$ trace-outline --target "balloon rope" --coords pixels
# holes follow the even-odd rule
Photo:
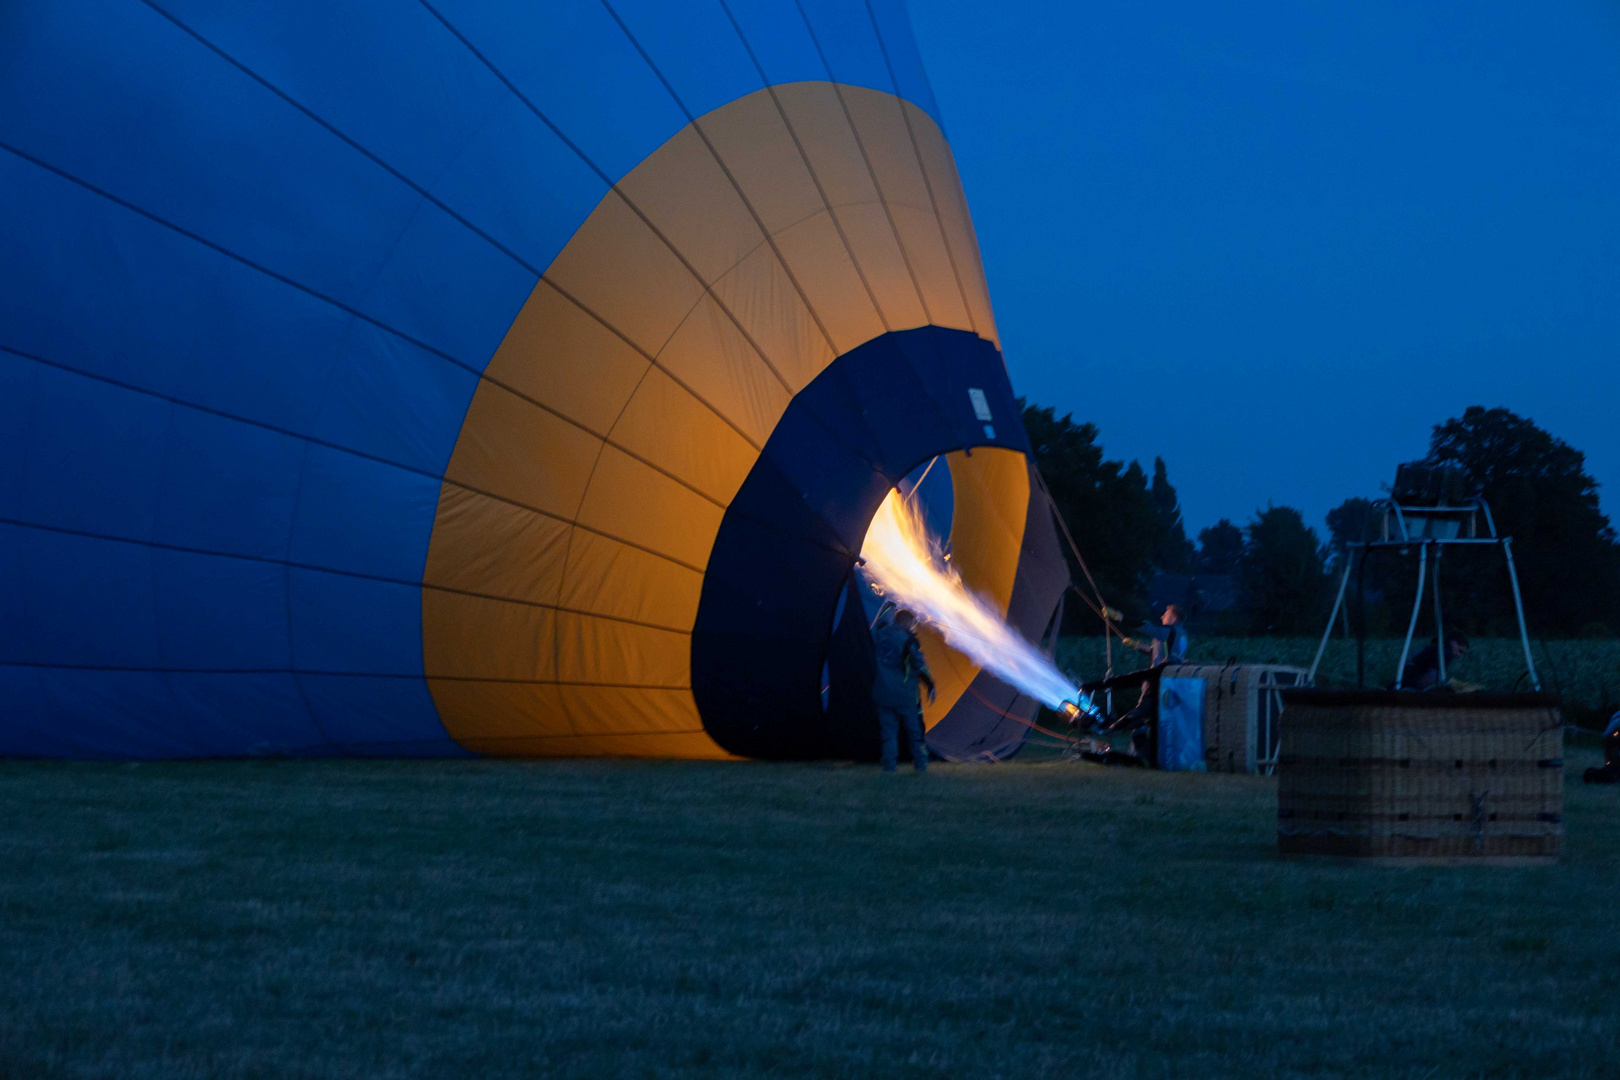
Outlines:
[[[1005,711],[993,704],[975,689],[970,683],[967,690],[987,707],[1005,717],[1016,721],[1044,734],[1057,738],[1071,744],[1078,744],[1078,738],[1050,730],[1033,722]]]

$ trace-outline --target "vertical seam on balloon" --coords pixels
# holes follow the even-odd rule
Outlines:
[[[555,675],[560,681],[562,673],[562,619],[560,613],[553,615],[553,662]],[[558,580],[557,601],[560,606],[564,591],[576,528],[570,527],[565,545],[563,568]],[[556,691],[558,703],[570,733],[579,735],[579,726],[562,688],[559,684]],[[599,447],[597,458],[574,514],[576,522],[583,503],[606,443]]]
[[[338,353],[338,357],[325,374],[311,423],[312,431],[318,427],[331,393],[332,387],[338,376],[340,370],[348,359],[347,349],[359,347],[354,339],[355,326],[360,320],[357,314],[360,308],[356,307],[345,323],[340,343],[347,347]],[[424,192],[413,207],[409,216],[395,236],[385,257],[380,260],[365,289],[357,297],[357,303],[363,303],[365,299],[375,288],[402,243],[405,236],[420,216],[423,208],[429,197]],[[306,440],[304,450],[300,457],[298,480],[295,489],[292,511],[290,518],[286,560],[290,565],[293,546],[295,544],[302,507],[302,495],[305,478],[311,459],[313,442]],[[295,672],[293,679],[301,698],[310,714],[312,722],[324,741],[330,745],[330,741],[299,676]],[[293,667],[291,657],[293,646],[294,625],[291,598],[292,588],[291,571],[290,567],[285,572],[286,597],[289,644],[289,664]],[[415,638],[415,645],[419,649],[422,660],[422,678],[425,684],[426,675],[425,650],[421,640],[420,621],[424,614],[419,592],[417,608],[419,615],[419,630]],[[427,550],[424,550],[423,565],[417,576],[425,577]],[[237,63],[221,51],[214,50],[232,63]],[[318,122],[324,123],[310,111],[303,110]],[[430,526],[427,548],[431,546],[431,526]],[[282,95],[291,103],[300,108],[291,98]],[[153,7],[152,0],[141,0]],[[210,49],[214,48],[210,43],[204,42]],[[190,33],[189,29],[176,22]],[[273,87],[269,87],[275,92],[280,93]],[[437,714],[437,705],[435,701],[435,711]],[[447,728],[444,733],[449,734]],[[443,725],[441,717],[441,729]]]
[[[832,205],[821,180],[809,157],[797,132],[788,116],[775,86],[767,86],[767,91],[815,187],[830,220],[885,333],[892,332],[893,328],[877,297],[874,289],[856,254],[845,229]]]
[[[610,194],[619,197],[630,210],[640,219],[643,224],[670,252],[687,270],[698,283],[706,296],[714,303],[733,325],[739,334],[748,344],[766,367],[792,398],[795,392],[792,387],[777,369],[754,338],[743,326],[741,321],[721,299],[716,295],[711,287],[668,237],[664,235],[644,212],[621,190],[619,186],[608,179],[606,173],[598,166],[556,126],[554,122],[541,110],[498,68],[440,13],[426,0],[418,1],[459,41],[498,79],[506,86],[515,97],[551,130],[594,171],[610,184]],[[570,295],[544,274],[540,274],[541,279],[545,280],[565,296]],[[836,441],[843,442],[842,438],[837,433],[827,429]],[[619,332],[600,316],[594,316],[606,326]],[[847,447],[864,461],[865,456],[856,451],[846,443]],[[717,412],[729,425],[730,420]],[[881,202],[882,194],[879,188],[879,198]],[[637,349],[646,355],[645,350]],[[588,310],[581,304],[582,310]],[[628,341],[628,336],[621,334]],[[923,308],[926,314],[926,303]],[[607,0],[603,0],[605,7]],[[617,17],[615,13],[614,17],[617,22]],[[623,28],[622,21],[619,25]],[[613,14],[610,7],[609,12]]]
[[[797,277],[777,246],[774,237],[696,117],[608,0],[599,0],[684,115],[733,189],[775,257],[834,355],[839,351],[819,314],[810,302]]]
[[[965,191],[961,183],[959,172],[954,168],[954,155],[947,142],[945,146],[947,153],[951,153],[952,175],[942,178],[949,183],[950,191],[946,193],[954,202],[965,232],[965,238],[969,248],[965,256],[971,270],[977,270],[977,291],[986,307],[985,316],[990,324],[987,329],[991,334],[995,333],[993,308],[990,301],[988,280],[983,268],[983,256],[978,244],[976,233],[967,205]]]
[[[725,0],[716,0],[726,15],[760,77],[765,89],[786,129],[838,236],[846,252],[879,321],[885,332],[890,332],[892,328],[833,208],[822,183],[770,79]]]
[[[317,731],[325,738],[322,726],[299,676],[294,639],[294,616],[292,600],[293,584],[292,543],[295,535],[298,510],[312,443],[306,440],[301,454],[298,475],[288,527],[288,539],[282,564],[283,570],[284,608],[287,630],[288,665],[294,685]]]
[[[603,455],[608,444],[605,438],[600,444],[578,502],[573,510],[573,523],[566,538],[562,571],[559,575],[556,600],[560,608],[568,579],[573,543],[584,504],[588,497]],[[558,681],[558,701],[571,734],[580,735],[579,726],[560,684],[563,667],[562,620],[559,613],[554,620],[553,643],[553,662]],[[616,426],[653,367],[650,363],[643,371],[634,389],[627,395],[618,415],[609,429]]]
[[[285,616],[287,621],[288,660],[294,684],[309,714],[312,723],[323,739],[327,739],[323,726],[297,672],[293,607],[292,552],[297,536],[303,489],[314,444],[313,440],[305,438],[299,460],[297,480],[294,490],[283,563]],[[333,370],[328,372],[314,417],[311,422],[313,428],[322,410],[338,364],[334,363]],[[351,315],[344,328],[343,342],[351,342],[355,320]]]
[[[626,397],[612,424],[607,427],[610,435],[620,422],[650,373],[658,365],[649,362],[632,390]],[[607,443],[605,439],[592,465],[574,513],[574,518],[577,522],[595,479]],[[559,577],[557,601],[560,607],[569,574],[575,530],[571,528],[566,541],[562,571]],[[579,726],[559,682],[558,697],[566,721],[574,735],[580,734]],[[562,672],[562,644],[561,621],[559,617],[554,635],[554,667],[560,681]],[[757,455],[761,448],[756,448]]]
[[[894,89],[896,99],[934,215],[970,328],[977,334],[978,330],[942,218],[934,191],[918,143],[915,131],[886,45],[871,0],[864,0],[877,43]]]
[[[854,122],[843,92],[843,88],[832,69],[801,0],[794,0],[818,55],[827,71],[848,127],[860,153],[890,228],[927,322],[932,323],[932,317],[925,297],[889,206],[887,196],[878,178],[864,144]]]
[[[717,295],[696,269],[670,240],[633,201],[620,188],[617,184],[610,181],[610,194],[618,196],[653,235],[658,238],[692,276],[706,295],[727,318],[767,368],[791,397],[795,392],[752,336],[743,326],[741,321]],[[606,181],[607,175],[576,145],[501,71],[426,0],[418,0],[426,9],[482,63],[539,119],[544,123],[592,169]],[[569,295],[542,273],[541,278],[565,295]],[[616,330],[606,320],[596,316],[604,325]],[[829,432],[839,441],[844,441],[828,428]],[[882,194],[879,188],[879,198],[881,203]],[[645,350],[637,350],[646,355]],[[856,454],[864,460],[864,455]],[[925,315],[927,309],[924,303]]]
[[[686,382],[659,361],[655,355],[650,353],[577,297],[547,276],[541,275],[541,282],[617,337],[645,359],[649,364],[662,372],[743,439],[756,451],[762,450],[761,444],[756,443],[752,437]]]

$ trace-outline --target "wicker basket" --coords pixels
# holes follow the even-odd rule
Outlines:
[[[1277,696],[1283,688],[1305,683],[1306,669],[1280,665],[1229,664],[1225,665],[1170,665],[1164,669],[1165,677],[1204,679],[1205,689],[1203,706],[1205,759],[1208,772],[1272,772],[1278,748],[1276,740],[1282,706]]]
[[[1538,694],[1420,694],[1408,692],[1287,690],[1278,767],[1278,842],[1281,853],[1446,861],[1552,861],[1560,855],[1562,836],[1562,722],[1554,698]]]

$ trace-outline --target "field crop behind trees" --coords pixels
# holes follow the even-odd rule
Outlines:
[[[1544,689],[1562,695],[1568,722],[1595,728],[1620,706],[1620,639],[1532,641],[1532,653]],[[1275,663],[1308,668],[1319,644],[1319,637],[1200,637],[1192,636],[1188,658],[1193,663]],[[1492,690],[1528,689],[1522,647],[1519,638],[1475,638],[1465,656],[1447,673],[1457,680]],[[1059,642],[1058,665],[1082,679],[1100,678],[1108,667],[1102,637],[1065,637]],[[1354,685],[1356,680],[1356,641],[1335,636],[1330,642],[1318,674],[1318,684]],[[1366,642],[1366,675],[1368,685],[1385,686],[1393,681],[1402,643],[1401,638],[1377,638]],[[1120,647],[1116,639],[1113,649],[1114,671],[1118,673],[1146,666],[1146,656]],[[1425,643],[1421,637],[1413,641],[1414,652]]]

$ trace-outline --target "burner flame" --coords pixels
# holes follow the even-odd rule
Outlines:
[[[989,601],[967,588],[912,502],[896,490],[889,493],[868,530],[861,555],[875,591],[938,630],[949,645],[1012,686],[1057,710],[1081,697],[1078,687],[1043,653],[1010,627]]]

